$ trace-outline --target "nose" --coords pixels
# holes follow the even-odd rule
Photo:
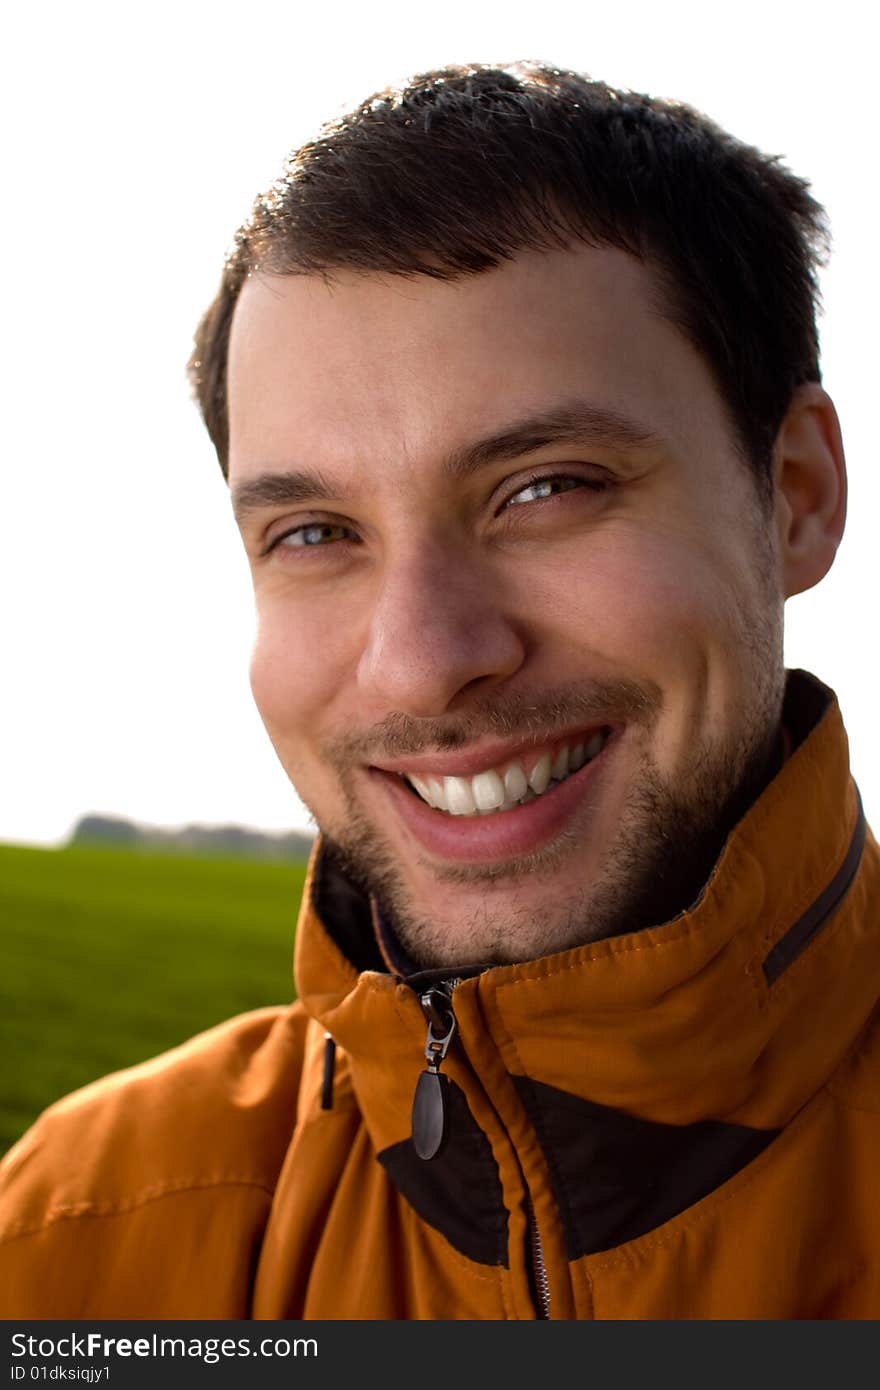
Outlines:
[[[367,637],[357,668],[360,692],[382,713],[398,712],[417,717],[435,717],[455,707],[460,695],[488,689],[514,675],[525,659],[525,644],[512,617],[504,609],[504,595],[487,562],[468,555],[465,546],[452,543],[414,549],[383,569],[371,615]]]

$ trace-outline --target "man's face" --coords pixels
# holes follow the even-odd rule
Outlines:
[[[709,368],[662,312],[650,269],[620,250],[585,248],[523,255],[499,269],[451,282],[340,272],[332,278],[256,276],[244,287],[234,318],[229,360],[230,482],[253,575],[258,621],[251,676],[256,702],[281,762],[305,804],[362,886],[376,893],[414,959],[427,966],[523,960],[666,920],[697,896],[732,824],[760,787],[777,730],[783,690],[782,603],[772,521],[763,518]]]

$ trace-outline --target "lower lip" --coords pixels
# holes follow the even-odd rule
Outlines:
[[[561,832],[601,776],[609,755],[620,737],[620,730],[614,730],[598,755],[556,787],[513,809],[484,816],[453,816],[430,807],[406,786],[399,775],[372,768],[371,774],[383,783],[398,815],[418,842],[435,857],[461,862],[491,862],[522,856],[535,851]]]

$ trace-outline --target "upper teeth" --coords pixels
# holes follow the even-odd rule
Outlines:
[[[447,776],[441,777],[408,775],[407,779],[423,799],[434,808],[455,815],[473,816],[507,810],[533,799],[578,770],[598,754],[604,744],[608,729],[597,730],[588,740],[561,746],[554,757],[548,752],[542,754],[527,773],[521,761],[514,760],[496,768],[486,770],[472,777]]]

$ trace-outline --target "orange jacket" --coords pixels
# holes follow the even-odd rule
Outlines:
[[[667,924],[462,980],[451,993],[458,1031],[439,1070],[449,1081],[449,1135],[439,1157],[420,1159],[411,1140],[411,1100],[425,1061],[427,1027],[417,991],[382,966],[363,904],[320,848],[314,856],[298,934],[295,967],[301,1002],[236,1018],[163,1056],[90,1086],[49,1108],[2,1166],[2,1315],[7,1318],[510,1319],[554,1318],[705,1319],[877,1318],[880,1314],[880,1042],[875,1021],[880,967],[880,857],[849,772],[847,741],[834,694],[806,673],[791,672],[784,718],[794,751],[730,836],[700,901]]]

